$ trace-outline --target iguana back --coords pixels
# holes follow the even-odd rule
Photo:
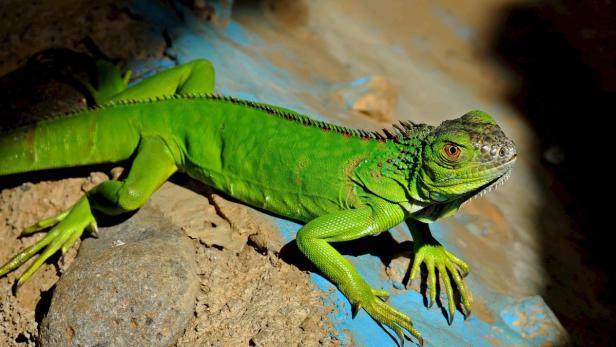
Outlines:
[[[242,201],[290,218],[308,220],[323,214],[357,205],[357,194],[350,178],[352,171],[361,161],[392,145],[357,131],[316,121],[291,111],[262,104],[211,95],[184,95],[145,101],[120,102],[58,117],[4,133],[0,139],[0,175],[54,168],[78,166],[122,161],[131,157],[143,136],[156,136],[162,138],[172,150],[179,167],[190,175]]]

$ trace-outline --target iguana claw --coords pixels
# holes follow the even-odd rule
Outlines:
[[[369,293],[364,293],[363,297],[353,303],[353,318],[360,307],[363,308],[373,319],[381,324],[390,328],[395,332],[398,337],[400,342],[400,346],[404,346],[405,331],[409,332],[414,337],[421,343],[423,340],[418,330],[414,327],[410,318],[405,314],[399,311],[392,306],[385,302],[382,298],[386,298],[390,295],[387,291],[378,289],[371,288]]]
[[[390,295],[386,290],[376,289],[372,288],[372,293],[384,301],[386,301],[389,299]]]
[[[436,300],[436,285],[437,279],[436,270],[438,270],[438,277],[442,280],[444,289],[446,293],[448,301],[448,324],[452,324],[455,311],[455,303],[451,278],[452,278],[460,294],[460,298],[463,310],[467,312],[471,312],[471,298],[465,287],[460,270],[463,274],[467,274],[470,270],[469,265],[464,262],[447,250],[440,244],[435,245],[431,244],[421,244],[416,247],[415,255],[409,280],[409,282],[414,279],[419,271],[420,264],[424,263],[428,271],[427,281],[429,288],[429,299],[428,308],[431,308]]]
[[[81,235],[85,229],[92,230],[96,230],[96,223],[90,209],[87,197],[80,200],[70,209],[51,218],[45,219],[32,226],[25,229],[23,234],[28,234],[53,226],[45,237],[16,255],[3,265],[0,269],[0,277],[18,268],[26,262],[43,248],[45,248],[40,255],[19,278],[15,285],[14,292],[33,275],[49,257],[59,250],[65,253],[75,242]]]
[[[355,318],[361,309],[361,304],[359,303],[354,303],[356,304],[352,304],[352,319],[356,319]]]

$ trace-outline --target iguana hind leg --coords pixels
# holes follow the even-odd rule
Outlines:
[[[114,95],[116,95],[124,91],[128,88],[128,83],[132,74],[132,70],[128,70],[123,75],[119,66],[109,61],[99,59],[95,63],[96,73],[96,80],[92,83],[77,76],[74,76],[89,92],[96,105],[102,105],[110,101]]]
[[[122,92],[113,96],[110,100],[142,100],[160,96],[190,93],[214,93],[215,73],[212,65],[208,60],[202,59],[198,59],[161,72],[153,76],[149,77]]]
[[[133,163],[128,175],[124,181],[107,181],[100,184],[90,191],[68,210],[54,217],[46,219],[25,230],[26,234],[52,226],[50,230],[45,237],[15,256],[0,268],[0,276],[17,269],[26,262],[35,254],[44,248],[41,254],[19,278],[17,286],[22,284],[42,265],[44,261],[60,249],[64,252],[68,250],[86,229],[96,231],[96,221],[91,210],[96,210],[109,215],[119,214],[137,209],[143,205],[147,200],[177,169],[176,162],[172,151],[163,139],[156,137],[147,137],[142,139]]]
[[[214,93],[215,75],[214,68],[208,60],[198,59],[163,71],[145,79],[128,88],[128,83],[132,73],[131,69],[122,74],[119,66],[104,60],[97,60],[96,65],[96,83],[92,84],[88,81],[78,79],[89,92],[97,105],[102,105],[111,101],[128,100],[144,100],[161,96],[188,93]]]

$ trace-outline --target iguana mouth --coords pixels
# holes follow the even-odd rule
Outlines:
[[[498,167],[508,166],[504,173],[493,180],[487,183],[475,190],[471,192],[467,201],[475,198],[480,197],[494,190],[504,184],[504,182],[508,180],[511,174],[512,170],[512,164],[516,159],[518,155],[514,155],[510,160],[503,164]]]
[[[506,167],[506,170],[500,175],[494,179],[490,181],[476,189],[469,192],[465,195],[463,205],[467,202],[476,198],[481,197],[490,192],[493,191],[505,183],[509,178],[511,174],[512,170],[512,165],[517,158],[517,154],[514,154],[508,161],[494,168],[494,169],[498,169]]]

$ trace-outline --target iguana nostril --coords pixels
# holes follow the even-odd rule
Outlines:
[[[516,157],[517,153],[516,144],[511,141],[510,140],[507,146],[507,153],[510,158]]]

